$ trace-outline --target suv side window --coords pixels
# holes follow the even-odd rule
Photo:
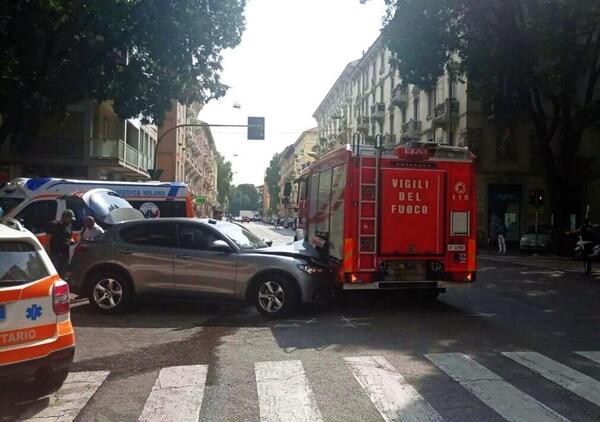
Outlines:
[[[178,227],[178,246],[180,249],[203,250],[209,250],[212,243],[217,240],[221,239],[218,235],[208,228],[203,227],[199,225],[181,224]]]
[[[174,248],[177,244],[176,237],[176,227],[175,223],[151,222],[127,227],[121,230],[119,234],[120,238],[127,243],[143,246],[148,246]]]
[[[22,221],[25,227],[33,233],[40,233],[45,231],[49,223],[57,218],[57,204],[56,200],[43,200],[34,202],[28,205],[15,216],[16,219]]]

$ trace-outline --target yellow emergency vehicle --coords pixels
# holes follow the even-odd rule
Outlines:
[[[69,285],[60,278],[45,251],[35,235],[23,228],[17,220],[9,219],[0,223],[0,384],[25,382],[35,380],[37,385],[48,391],[56,390],[63,384],[73,360],[75,345],[74,332],[70,317]]]

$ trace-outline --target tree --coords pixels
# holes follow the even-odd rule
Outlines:
[[[114,101],[113,107],[121,118],[139,117],[160,124],[173,99],[188,104],[194,101],[202,103],[225,94],[226,88],[220,81],[221,51],[238,45],[245,26],[244,15],[245,0],[213,1],[205,0],[149,1],[93,0],[54,0],[50,1],[5,1],[0,8],[0,145],[10,136],[17,141],[34,135],[43,116],[64,116],[67,105],[88,99]]]
[[[265,182],[267,188],[269,193],[270,199],[270,210],[273,214],[276,213],[280,203],[280,173],[281,169],[279,164],[280,156],[279,154],[275,154],[271,160],[269,166],[266,171]]]
[[[240,210],[246,210],[257,211],[259,208],[261,198],[257,189],[253,184],[240,184],[232,189],[230,196],[229,212],[234,215],[238,215]]]
[[[220,153],[216,152],[217,170],[217,181],[218,203],[223,207],[227,206],[232,187],[231,183],[233,174],[231,169],[232,165],[230,161],[225,161],[224,157]]]
[[[392,61],[398,69],[404,83],[428,89],[436,77],[448,69],[460,78],[467,77],[470,92],[487,102],[497,121],[508,120],[523,113],[535,128],[551,194],[551,205],[555,218],[555,237],[559,237],[568,222],[568,206],[572,187],[574,157],[585,131],[600,120],[600,90],[597,85],[600,74],[600,2],[593,0],[387,0],[388,12],[384,27],[384,41],[392,53]]]

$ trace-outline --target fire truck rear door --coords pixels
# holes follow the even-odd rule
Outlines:
[[[380,238],[380,245],[379,254],[384,255],[441,255],[444,251],[444,221],[446,173],[444,171],[424,169],[414,169],[384,168],[381,175]]]

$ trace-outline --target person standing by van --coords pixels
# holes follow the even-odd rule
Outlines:
[[[496,230],[498,242],[498,253],[501,254],[506,254],[506,238],[507,228],[504,222],[505,221],[499,221],[498,226],[497,224]]]
[[[58,273],[63,276],[69,262],[70,252],[70,246],[75,243],[72,237],[72,225],[75,220],[75,216],[73,211],[67,208],[62,214],[61,218],[50,223],[47,231],[48,237],[48,249],[50,258]]]
[[[95,221],[94,217],[88,215],[84,220],[84,227],[81,233],[81,239],[84,241],[93,241],[105,232]]]

